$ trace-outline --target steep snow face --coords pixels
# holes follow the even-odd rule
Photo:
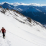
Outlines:
[[[35,21],[31,19],[31,24],[28,20],[27,17],[23,16],[23,15],[13,11],[14,10],[5,10],[1,8],[0,11],[0,29],[3,27],[5,27],[6,31],[6,38],[4,39],[2,38],[2,34],[0,32],[0,46],[46,46],[46,30],[43,26],[43,25],[38,22]],[[5,13],[3,12],[1,11],[5,11]],[[3,43],[3,44],[2,45],[2,43]]]

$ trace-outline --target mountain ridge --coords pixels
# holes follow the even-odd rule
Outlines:
[[[46,6],[41,6],[43,7],[39,6],[34,6],[30,5],[26,6],[27,5],[22,5],[14,6],[10,4],[5,2],[4,4],[0,5],[1,6],[4,8],[13,9],[18,11],[24,15],[31,18],[36,21],[40,22],[42,24],[46,24]]]

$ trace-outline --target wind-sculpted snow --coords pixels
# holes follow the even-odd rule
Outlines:
[[[38,22],[35,21],[31,19],[31,22],[28,21],[27,17],[24,16],[18,13],[13,11],[14,10],[4,10],[5,14],[1,12],[0,11],[0,30],[3,26],[6,30],[6,35],[5,39],[3,39],[1,31],[0,34],[0,46],[46,46],[46,30],[43,26],[43,25]],[[2,11],[2,9],[0,10],[1,11]],[[22,23],[23,22],[25,23]]]

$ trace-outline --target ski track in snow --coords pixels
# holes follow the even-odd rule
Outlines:
[[[3,39],[1,32],[0,34],[0,46],[11,46],[10,43],[10,42],[7,38]]]

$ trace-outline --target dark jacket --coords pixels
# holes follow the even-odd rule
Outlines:
[[[2,33],[4,32],[5,34],[6,30],[5,29],[1,29]]]

